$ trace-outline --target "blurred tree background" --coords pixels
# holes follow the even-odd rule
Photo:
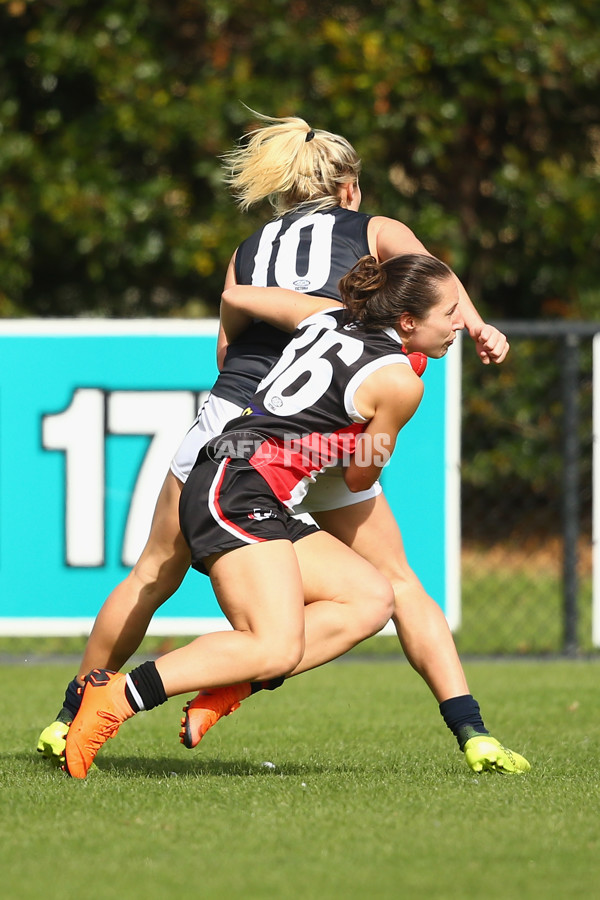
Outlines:
[[[0,316],[183,316],[215,313],[225,269],[233,249],[270,211],[242,217],[222,184],[219,158],[254,122],[246,106],[271,115],[300,114],[311,124],[347,135],[363,157],[363,210],[395,217],[409,224],[430,250],[451,263],[484,313],[497,318],[553,316],[589,317],[597,312],[600,277],[600,52],[600,7],[592,0],[376,0],[345,3],[268,0],[6,0],[0,3],[0,243]]]

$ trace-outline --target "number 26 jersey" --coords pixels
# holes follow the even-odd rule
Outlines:
[[[355,451],[357,438],[368,422],[356,409],[354,399],[356,391],[367,377],[381,367],[396,364],[411,365],[396,331],[392,327],[379,331],[367,331],[361,326],[345,323],[346,310],[335,308],[309,317],[301,323],[284,350],[278,362],[262,380],[248,407],[241,416],[228,423],[221,436],[209,443],[223,451],[224,447],[236,445],[235,435],[244,435],[244,447],[252,446],[246,458],[267,482],[280,501],[292,510],[303,499],[310,483],[326,468],[347,460]]]

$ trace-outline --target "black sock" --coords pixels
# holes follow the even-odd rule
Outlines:
[[[80,708],[83,691],[83,687],[75,677],[69,684],[66,690],[62,708],[56,717],[58,721],[68,724],[72,722]]]
[[[274,690],[284,684],[285,679],[283,676],[277,678],[261,682],[250,682],[251,691],[251,695],[259,691],[264,689],[269,690]]]
[[[440,711],[447,726],[454,734],[461,750],[470,738],[479,734],[488,734],[481,716],[479,705],[472,695],[468,694],[448,699],[439,704]]]
[[[125,695],[133,710],[137,712],[143,709],[149,710],[163,703],[168,699],[160,676],[153,661],[148,661],[128,672],[125,689]]]

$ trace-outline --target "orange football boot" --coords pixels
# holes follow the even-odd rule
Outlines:
[[[125,695],[126,675],[103,669],[94,669],[85,678],[86,683],[80,708],[66,736],[65,761],[64,769],[70,776],[80,779],[85,778],[98,751],[107,740],[115,736],[122,722],[133,716],[134,712]]]
[[[184,706],[183,710],[185,714],[181,721],[180,741],[186,748],[191,749],[195,747],[210,728],[222,717],[230,714],[239,708],[240,702],[250,696],[251,688],[249,681],[236,685],[202,691]]]

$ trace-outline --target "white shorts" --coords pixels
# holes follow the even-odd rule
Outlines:
[[[353,505],[375,497],[382,492],[382,488],[378,480],[367,490],[356,492],[350,491],[343,477],[343,467],[335,466],[327,469],[317,477],[315,483],[309,485],[307,494],[302,502],[295,507],[295,515],[308,514],[341,508]]]
[[[195,463],[201,448],[211,439],[221,433],[228,422],[241,415],[244,408],[225,399],[209,394],[199,411],[193,424],[184,438],[171,462],[171,471],[180,481],[185,483]]]
[[[186,435],[171,462],[171,471],[182,482],[186,481],[196,461],[199,451],[211,438],[221,434],[226,424],[241,414],[244,408],[222,398],[209,394],[190,429]],[[341,508],[359,503],[377,496],[383,490],[377,480],[369,489],[359,492],[351,492],[344,481],[342,467],[331,467],[318,476],[315,483],[310,485],[306,496],[301,504],[295,509],[295,514],[301,515]]]

